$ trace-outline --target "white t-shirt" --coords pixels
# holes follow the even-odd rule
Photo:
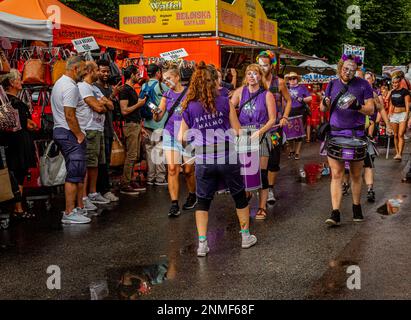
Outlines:
[[[52,91],[51,96],[51,104],[53,116],[54,124],[54,128],[63,128],[67,130],[70,130],[65,116],[64,107],[77,108],[80,97],[80,93],[75,81],[69,77],[64,74],[55,84]],[[76,114],[78,118],[78,110],[76,110]],[[86,129],[81,128],[82,132]]]
[[[89,97],[94,97],[98,100],[104,97],[103,93],[101,92],[99,88],[84,81],[78,84],[81,99],[80,100],[77,108],[81,114],[78,118],[80,123],[81,121],[80,127],[84,126],[86,130],[96,130],[104,133],[105,114],[101,114],[94,111],[90,108],[84,100]]]

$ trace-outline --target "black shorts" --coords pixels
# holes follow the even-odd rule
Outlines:
[[[364,168],[372,168],[376,167],[374,165],[375,156],[370,155],[367,151],[366,159],[365,157],[364,162]]]
[[[279,172],[280,170],[281,150],[281,145],[279,145],[277,146],[272,148],[270,152],[268,164],[268,168],[267,166],[268,171],[273,172]]]
[[[241,164],[229,164],[228,162],[225,164],[196,164],[195,169],[197,190],[196,192],[198,197],[201,198],[211,200],[214,198],[214,194],[219,191],[222,185],[229,189],[231,195],[235,195],[241,192],[245,189],[244,180],[241,174]]]

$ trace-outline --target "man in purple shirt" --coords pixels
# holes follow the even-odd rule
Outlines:
[[[354,76],[361,62],[357,57],[347,56],[344,55],[338,65],[338,69],[339,79],[333,80],[328,86],[321,107],[321,111],[325,112],[331,108],[331,136],[353,137],[354,135],[358,137],[364,137],[365,133],[365,121],[366,115],[372,115],[374,112],[373,90],[367,81]],[[333,210],[329,219],[325,223],[331,226],[335,226],[340,224],[340,209],[342,197],[342,191],[341,187],[344,175],[344,162],[328,157],[329,164],[332,172],[331,189],[331,197]],[[351,161],[350,166],[353,206],[353,221],[360,222],[364,220],[360,202],[361,198],[362,172],[364,161]],[[345,89],[357,99],[346,109],[337,108],[337,98],[341,97]]]

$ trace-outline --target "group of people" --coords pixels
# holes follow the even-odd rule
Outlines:
[[[139,94],[134,89],[140,78],[138,68],[130,65],[124,72],[124,85],[109,85],[110,63],[104,60],[86,62],[78,55],[67,60],[66,73],[54,85],[51,96],[54,125],[53,138],[65,158],[67,173],[65,188],[65,210],[61,222],[69,224],[85,224],[91,221],[87,214],[99,205],[120,200],[110,191],[109,168],[114,131],[112,113],[117,104],[124,121],[123,132],[127,154],[122,176],[120,192],[126,195],[136,195],[147,188],[133,179],[135,165],[140,157],[140,146],[144,143],[148,165],[147,184],[168,186],[170,201],[169,217],[180,216],[180,172],[184,174],[188,195],[182,210],[195,209],[199,243],[197,254],[201,257],[208,255],[207,228],[210,206],[216,192],[228,189],[235,203],[242,237],[242,248],[246,249],[255,245],[258,239],[249,231],[251,191],[259,190],[257,221],[267,218],[267,204],[276,202],[274,188],[279,173],[283,139],[282,130],[289,125],[290,118],[301,117],[307,123],[307,104],[312,103],[312,96],[305,86],[299,83],[297,74],[289,74],[285,81],[276,75],[277,58],[272,51],[262,51],[255,62],[247,67],[242,85],[238,88],[223,81],[221,69],[199,62],[188,84],[183,83],[179,67],[171,63],[161,66],[153,64],[148,66],[149,81],[143,85]],[[323,97],[319,97],[322,112],[330,113],[330,127],[324,147],[328,152],[328,162],[331,169],[331,191],[332,213],[326,224],[333,226],[340,224],[341,216],[340,211],[346,167],[349,167],[353,202],[353,219],[358,222],[363,221],[361,202],[362,170],[365,166],[365,180],[368,187],[368,199],[374,199],[374,157],[369,148],[365,157],[355,157],[362,152],[355,144],[353,158],[343,158],[352,141],[362,140],[361,148],[370,143],[365,137],[375,135],[375,126],[382,118],[388,130],[393,132],[396,150],[395,160],[400,160],[404,147],[404,135],[409,118],[410,96],[409,89],[401,88],[402,76],[392,78],[393,89],[388,93],[388,115],[385,107],[387,103],[374,87],[375,75],[367,72],[364,79],[354,76],[361,64],[356,57],[343,56],[338,65],[338,78],[328,85]],[[18,73],[14,71],[1,83],[7,91],[13,104],[19,111],[23,128],[20,139],[27,145],[32,145],[27,131],[36,129],[26,108],[16,96],[22,85]],[[238,145],[243,137],[246,142],[246,151],[258,150],[257,162],[259,182],[251,188],[247,184],[246,166],[239,160]],[[20,159],[19,184],[22,185],[27,168],[33,165],[33,149],[25,148],[26,155]],[[288,142],[288,158],[300,159],[303,137]],[[347,106],[341,108],[340,101],[348,92],[353,98]],[[8,161],[12,165],[18,151],[9,148]],[[25,214],[21,204],[16,206],[16,214]],[[329,146],[341,153],[339,158]],[[371,125],[366,128],[367,115]]]

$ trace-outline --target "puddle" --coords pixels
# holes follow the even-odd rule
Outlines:
[[[91,300],[139,300],[142,296],[150,294],[153,287],[162,283],[167,279],[167,275],[169,264],[167,259],[163,259],[158,264],[143,266],[133,266],[120,268],[110,269],[107,272],[107,279],[94,282],[90,284],[90,292]]]

